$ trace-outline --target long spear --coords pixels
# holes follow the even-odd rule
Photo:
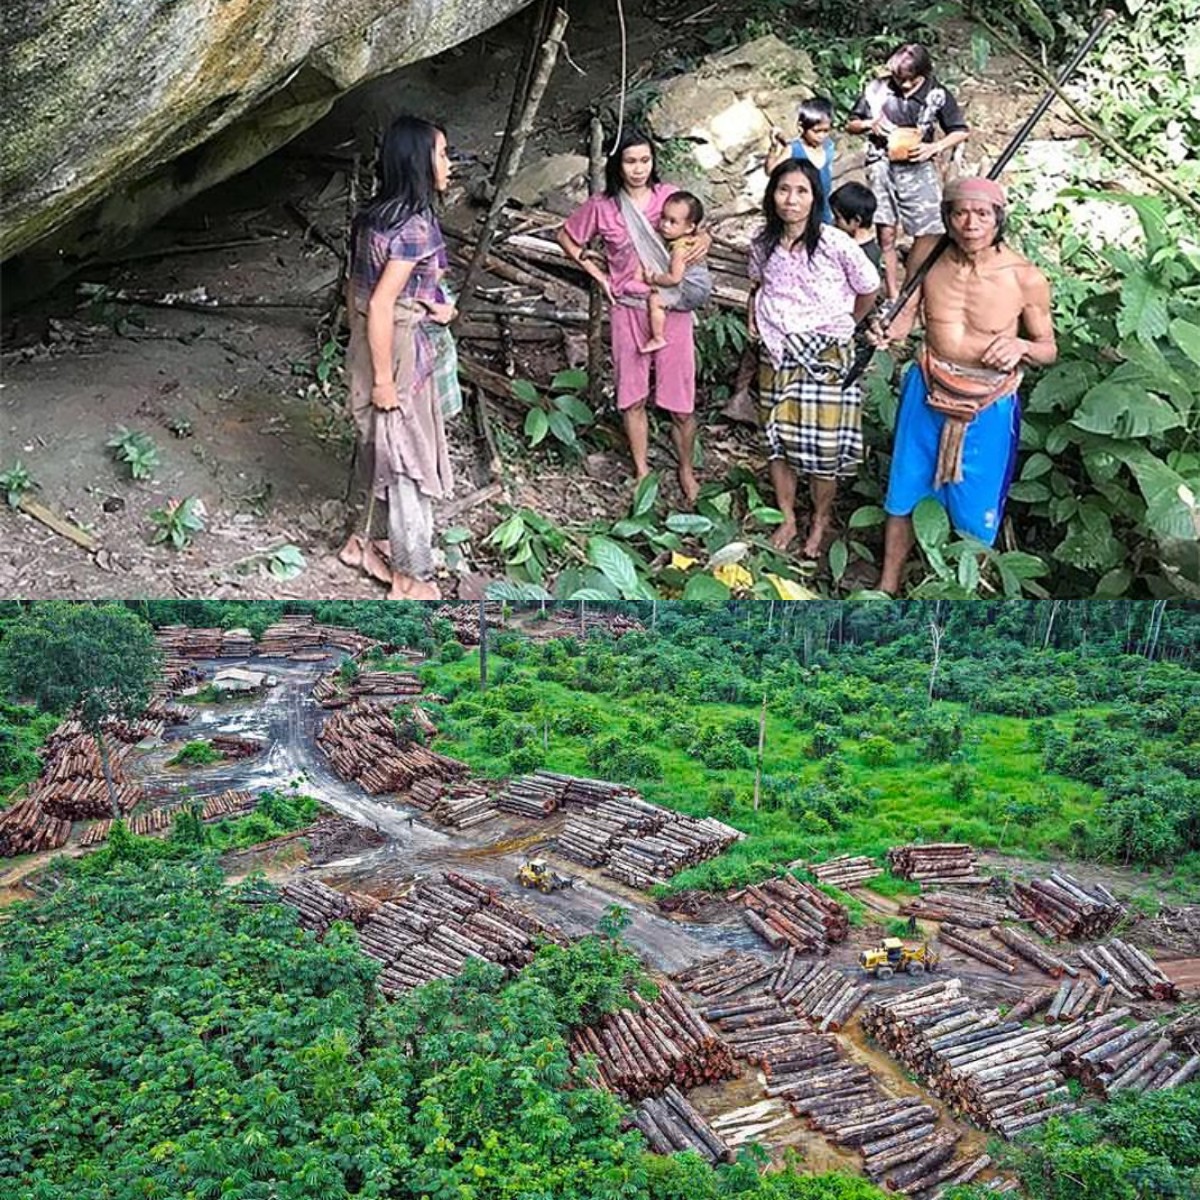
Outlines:
[[[1062,68],[1054,82],[1044,93],[1035,107],[987,172],[986,178],[996,180],[1010,162],[1054,101],[1059,91],[1068,81],[1105,31],[1119,16],[1115,10],[1105,9],[1086,39]],[[895,301],[888,308],[886,314],[870,313],[859,322],[855,332],[858,336],[877,321],[885,330],[903,310],[922,284],[927,273],[950,245],[950,236],[944,231],[930,254],[906,281]],[[861,376],[873,357],[876,348],[868,343],[859,349],[843,386],[848,387]]]

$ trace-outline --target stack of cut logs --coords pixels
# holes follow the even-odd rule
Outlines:
[[[900,910],[903,916],[915,916],[932,920],[951,922],[959,926],[980,929],[986,929],[1014,916],[1003,901],[968,892],[932,891],[905,900]]]
[[[266,629],[259,641],[257,653],[262,657],[284,658],[319,644],[318,628],[312,614],[289,614],[281,617],[279,621]]]
[[[0,857],[9,857],[59,848],[67,842],[71,830],[71,821],[54,817],[47,813],[38,801],[32,797],[25,797],[0,814]]]
[[[257,651],[266,657],[287,657],[313,647],[333,645],[357,656],[378,643],[350,628],[317,624],[310,614],[284,615],[278,623],[268,628]],[[175,625],[160,628],[155,635],[160,648],[168,658],[206,659],[240,657],[247,658],[256,654],[256,645],[248,629],[226,630]]]
[[[316,631],[317,644],[334,646],[357,658],[378,644],[375,640],[347,627],[324,625],[318,625]]]
[[[164,654],[160,661],[159,676],[155,686],[155,694],[164,696],[176,693],[191,684],[203,680],[203,671],[185,657],[171,654]]]
[[[494,891],[454,873],[446,871],[440,880],[423,881],[402,899],[383,902],[363,923],[359,932],[361,949],[384,964],[378,983],[386,995],[395,995],[439,978],[457,976],[470,958],[487,960],[515,970],[532,960],[536,941],[547,939],[562,944],[566,941],[558,931],[496,895]]]
[[[545,818],[558,809],[562,803],[565,787],[557,777],[539,774],[520,777],[510,780],[496,802],[502,810],[537,819]]]
[[[145,710],[145,718],[166,725],[179,725],[190,721],[195,715],[196,710],[189,706],[169,701],[165,693],[153,695]]]
[[[1050,1116],[1071,1109],[1067,1091],[1048,1044],[1046,1027],[1027,1029],[1016,1020],[1000,1018],[995,1010],[977,1011],[962,993],[961,981],[954,977],[867,1006],[862,1014],[862,1029],[922,1077],[933,1092],[941,1096],[966,1116],[1009,1138],[1041,1123]]]
[[[1125,916],[1125,910],[1109,890],[1099,883],[1087,887],[1065,873],[1053,871],[1048,879],[1034,879],[1028,884],[1013,882],[1010,900],[1011,906],[1045,937],[1062,937],[1075,939],[1103,937]]]
[[[46,761],[39,778],[30,786],[29,796],[50,816],[70,821],[111,815],[113,810],[96,741],[91,735],[83,733],[67,733],[61,725],[42,748]],[[131,747],[117,740],[123,732],[135,735],[138,729],[122,721],[111,726],[112,737],[107,739],[108,757],[118,805],[122,813],[129,813],[144,796],[140,785],[126,781],[123,764]]]
[[[254,640],[246,629],[226,630],[211,628],[193,628],[185,626],[167,626],[158,630],[156,636],[159,646],[165,653],[183,657],[205,659],[224,657],[250,657],[254,652]]]
[[[980,934],[973,933],[964,928],[949,924],[942,924],[938,936],[941,942],[1010,975],[1015,973],[1019,964],[997,943]]]
[[[871,990],[871,983],[847,977],[834,968],[818,963],[806,963],[797,958],[793,959],[794,949],[784,954],[779,975],[770,986],[772,992],[816,1024],[821,1032],[841,1030]]]
[[[989,930],[992,935],[1019,956],[1053,978],[1061,978],[1065,973],[1073,977],[1079,973],[1076,968],[1024,933],[1009,927],[996,925]]]
[[[671,977],[686,990],[710,999],[731,996],[753,985],[778,978],[780,966],[777,961],[765,961],[753,955],[731,950],[718,956],[702,960]]]
[[[255,809],[258,802],[258,797],[247,791],[231,789],[205,799],[200,815],[202,821],[207,822],[243,815]]]
[[[927,884],[931,883],[954,884],[960,886],[976,886],[988,884],[989,877],[975,875],[976,853],[969,844],[949,843],[934,843],[926,845],[908,845],[892,848],[886,853],[889,866],[895,876]]]
[[[849,926],[848,910],[811,884],[798,881],[786,874],[731,894],[728,898],[745,906],[745,922],[774,949],[787,945],[804,952],[828,953],[829,944],[846,940]]]
[[[1149,1092],[1179,1086],[1200,1075],[1200,1054],[1183,1054],[1172,1048],[1171,1038],[1155,1020],[1147,1020],[1127,1029],[1122,1022],[1131,1015],[1128,1008],[1120,1007],[1050,1033],[1050,1044],[1059,1052],[1065,1073],[1080,1080],[1085,1086],[1106,1096],[1121,1089]]]
[[[823,884],[840,888],[848,888],[858,886],[882,874],[882,868],[871,859],[864,856],[842,855],[822,863],[811,865],[809,868],[816,879]]]
[[[337,708],[344,707],[351,703],[351,696],[341,688],[339,678],[335,672],[320,676],[312,689],[312,694],[317,703],[326,708]]]
[[[354,921],[355,908],[349,896],[310,876],[294,876],[285,881],[280,890],[280,900],[297,910],[301,926],[314,931],[322,937],[335,921]]]
[[[717,856],[745,834],[712,818],[699,819],[672,812],[669,820],[658,833],[638,836],[615,847],[604,873],[635,888],[646,889],[666,880],[685,868]]]
[[[670,814],[665,810],[643,800],[635,794],[606,799],[581,813],[571,813],[557,839],[557,849],[563,856],[588,866],[599,866],[607,862],[615,846],[626,837],[659,831],[667,821]]]
[[[1141,949],[1114,937],[1107,944],[1099,944],[1077,951],[1079,959],[1103,982],[1109,982],[1122,997],[1128,999],[1138,996],[1158,1000],[1179,1000],[1179,989]]]
[[[353,696],[379,695],[397,695],[410,696],[420,694],[422,689],[419,677],[411,672],[371,671],[363,671],[349,683],[349,690]]]
[[[453,627],[455,640],[465,646],[476,646],[479,642],[479,621],[478,606],[474,604],[464,605],[444,605],[435,611],[435,617],[449,622]],[[503,624],[503,608],[500,604],[490,603],[485,606],[488,625],[492,627]]]
[[[238,759],[252,756],[263,751],[265,743],[261,740],[226,734],[215,734],[210,737],[210,742],[213,748],[221,753],[225,759]]]
[[[499,815],[487,790],[479,784],[449,784],[433,778],[417,779],[411,786],[410,795],[413,802],[426,811],[438,822],[459,829],[469,828],[495,818]]]
[[[670,1154],[679,1151],[693,1150],[712,1163],[733,1161],[734,1152],[674,1085],[667,1087],[660,1098],[645,1098],[633,1114],[633,1121],[646,1138],[652,1150],[661,1154]]]
[[[702,1018],[689,1008],[679,991],[669,983],[661,984],[658,998],[650,1003],[634,994],[638,1007],[606,1014],[596,1025],[579,1028],[573,1033],[569,1049],[576,1062],[587,1055],[595,1055],[600,1085],[634,1099],[662,1094],[671,1083],[686,1088],[729,1078],[736,1074],[730,1048]]]
[[[231,789],[203,800],[176,802],[135,814],[128,821],[129,832],[139,836],[153,836],[169,831],[177,814],[181,809],[199,804],[199,818],[206,823],[245,815],[257,807],[258,797],[250,792]],[[111,832],[112,818],[92,822],[79,840],[81,845],[87,847],[98,845],[106,841]]]
[[[386,706],[368,701],[358,701],[327,718],[317,737],[318,745],[328,757],[333,768],[343,779],[355,779],[365,790],[374,795],[408,790],[419,778],[450,780],[463,778],[470,772],[466,765],[414,743],[398,738],[390,709]]]
[[[618,638],[629,632],[643,631],[645,627],[637,618],[618,612],[590,609],[584,612],[583,629],[584,634],[596,630],[605,632],[614,638]],[[565,609],[558,609],[554,614],[553,621],[561,631],[560,636],[578,636],[580,632],[580,623],[578,614]]]

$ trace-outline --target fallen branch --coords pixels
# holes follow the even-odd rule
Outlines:
[[[22,495],[18,500],[18,508],[57,534],[67,539],[90,553],[97,550],[99,544],[93,535],[75,523],[60,515],[38,501],[27,495]]]

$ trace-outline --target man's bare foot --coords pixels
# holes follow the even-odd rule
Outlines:
[[[388,598],[392,600],[441,600],[441,594],[436,584],[431,581],[418,580],[398,572],[391,575],[391,588]]]
[[[808,559],[818,559],[824,548],[830,534],[830,527],[828,522],[813,519],[803,550],[803,556]]]
[[[669,343],[665,338],[652,338],[640,348],[642,354],[648,354],[656,352],[667,347]]]
[[[770,538],[771,545],[780,552],[786,552],[788,548],[797,535],[798,530],[795,520],[783,522]]]
[[[720,415],[728,420],[736,422],[757,425],[758,421],[754,403],[746,391],[740,391],[733,394],[722,409]]]
[[[680,487],[689,506],[694,505],[699,493],[700,488],[692,468],[687,465],[680,465],[677,474]]]
[[[343,564],[355,569],[362,568],[363,543],[361,536],[357,534],[351,534],[346,543],[339,552],[337,557]]]
[[[376,543],[372,542],[363,543],[361,567],[364,573],[382,583],[391,583],[393,579],[393,574],[389,565],[378,551]]]

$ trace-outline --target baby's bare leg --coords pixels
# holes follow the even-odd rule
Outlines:
[[[657,290],[652,290],[649,294],[647,302],[651,338],[641,349],[642,353],[651,353],[662,349],[668,345],[665,337],[666,317],[667,310]]]

